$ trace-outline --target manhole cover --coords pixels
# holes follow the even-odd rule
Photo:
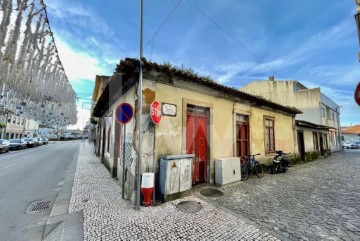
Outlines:
[[[209,189],[204,189],[200,191],[201,195],[205,196],[206,197],[221,197],[225,194],[223,192],[217,189],[211,188],[207,188]]]
[[[39,212],[44,211],[50,208],[50,206],[51,200],[47,200],[49,201],[38,201],[31,204],[29,210],[28,208],[28,212]]]
[[[187,213],[194,213],[199,211],[203,208],[202,207],[199,203],[192,201],[183,201],[179,203],[175,206],[181,211]]]

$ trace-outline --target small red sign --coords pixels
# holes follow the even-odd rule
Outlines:
[[[159,123],[161,119],[161,107],[160,103],[155,100],[154,100],[151,105],[150,108],[150,116],[152,120],[155,125],[159,124]]]
[[[358,105],[360,105],[360,82],[359,82],[355,91],[354,96],[355,100]]]

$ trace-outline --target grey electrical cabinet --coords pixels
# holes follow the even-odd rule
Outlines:
[[[164,156],[160,157],[160,175],[159,179],[160,185],[160,192],[164,200],[169,195],[182,192],[188,190],[192,189],[192,164],[194,156],[193,154],[188,154],[184,155],[178,155]]]
[[[241,168],[240,162],[240,158],[238,157],[229,157],[227,158],[219,158],[215,160],[215,183],[219,185],[223,185],[241,180],[241,172],[240,168]]]

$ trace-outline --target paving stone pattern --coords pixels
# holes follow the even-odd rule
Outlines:
[[[347,150],[333,154],[328,157],[308,163],[292,166],[288,173],[268,174],[260,179],[254,176],[247,180],[224,188],[228,195],[223,198],[215,200],[216,205],[221,205],[269,230],[274,231],[286,240],[360,240],[360,150]]]
[[[93,145],[86,143],[86,146],[81,145],[70,205],[70,212],[74,212],[83,210],[84,216],[84,240],[107,240],[111,241],[118,240],[278,240],[278,239],[252,225],[247,224],[246,222],[193,196],[188,197],[154,207],[141,207],[140,211],[135,211],[128,201],[121,199],[121,189],[112,178],[111,180],[109,173],[93,153]],[[202,208],[198,213],[185,213],[176,208],[176,204],[185,200],[189,200],[197,202],[201,204]]]

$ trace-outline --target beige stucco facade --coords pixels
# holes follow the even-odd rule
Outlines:
[[[301,112],[297,109],[290,108],[223,86],[211,81],[176,70],[169,73],[168,67],[164,66],[145,64],[145,71],[143,76],[141,130],[141,146],[140,173],[149,172],[154,172],[157,181],[160,170],[160,157],[194,153],[192,178],[194,178],[194,166],[197,161],[202,162],[199,173],[203,171],[203,176],[199,175],[197,180],[192,179],[192,184],[205,183],[215,184],[215,160],[221,158],[235,157],[239,155],[238,147],[240,142],[248,145],[247,154],[262,153],[257,158],[263,165],[270,165],[275,154],[274,150],[282,150],[286,152],[294,153],[296,148],[295,133],[295,115]],[[121,82],[113,81],[106,87],[94,109],[94,117],[99,118],[98,127],[97,153],[112,175],[117,181],[120,186],[124,185],[124,198],[135,204],[136,190],[136,172],[138,156],[139,125],[138,104],[138,76],[136,70],[136,61],[132,59],[126,59],[117,69],[117,74],[125,77]],[[116,119],[116,110],[120,104],[127,102],[134,108],[134,117],[125,125],[119,124]],[[159,125],[154,125],[150,117],[150,105],[155,99],[162,105],[171,106],[171,110],[167,115],[162,109],[162,116]],[[204,136],[197,140],[201,148],[205,147],[202,159],[196,160],[196,155],[192,146],[199,132],[205,132]],[[247,135],[239,141],[237,133],[242,124]],[[202,128],[191,126],[191,120],[201,118]],[[265,126],[270,121],[272,125]]]
[[[250,135],[250,154],[262,153],[257,159],[265,165],[270,165],[274,154],[265,154],[264,134],[264,117],[271,118],[275,121],[275,148],[288,152],[294,153],[295,148],[294,131],[294,115],[280,113],[275,110],[258,108],[244,103],[239,103],[229,99],[219,98],[209,94],[197,85],[189,84],[176,86],[143,79],[143,120],[141,172],[152,171],[153,160],[155,164],[155,173],[159,172],[159,160],[161,156],[169,155],[186,154],[186,120],[187,106],[192,105],[209,108],[208,131],[208,142],[209,160],[206,169],[208,173],[206,182],[213,184],[215,176],[214,161],[219,158],[236,156],[236,114],[247,115],[249,119]],[[134,85],[117,100],[113,104],[106,113],[107,118],[111,118],[111,124],[103,122],[101,133],[106,133],[105,138],[101,138],[100,143],[101,153],[104,146],[104,164],[112,171],[115,164],[119,185],[122,184],[123,165],[121,156],[117,157],[118,149],[123,147],[116,141],[119,125],[116,121],[115,115],[116,108],[125,101],[134,107],[136,99],[136,89]],[[126,161],[125,165],[126,171],[126,178],[125,193],[127,198],[135,203],[135,174],[137,155],[137,137],[138,133],[136,123],[137,115],[126,125]],[[162,116],[160,124],[155,126],[156,130],[156,148],[153,147],[154,139],[153,140],[154,127],[149,116],[148,108],[154,99],[161,103],[176,105],[176,116]],[[120,137],[122,144],[124,136]],[[110,133],[110,139],[106,136]],[[155,156],[152,155],[155,149]]]
[[[252,94],[257,95],[286,106],[292,106],[299,109],[304,113],[296,115],[296,120],[306,121],[314,124],[328,127],[329,131],[326,131],[326,143],[328,143],[328,149],[332,151],[340,151],[339,130],[340,125],[339,120],[339,106],[334,102],[323,94],[321,93],[320,88],[315,88],[309,89],[305,87],[300,83],[296,81],[276,81],[271,78],[269,80],[261,81],[254,81],[241,88],[240,90]],[[298,129],[304,133],[305,151],[314,151],[314,138],[309,138],[314,132],[318,132],[318,130],[303,129]],[[320,130],[319,135],[324,132]]]

